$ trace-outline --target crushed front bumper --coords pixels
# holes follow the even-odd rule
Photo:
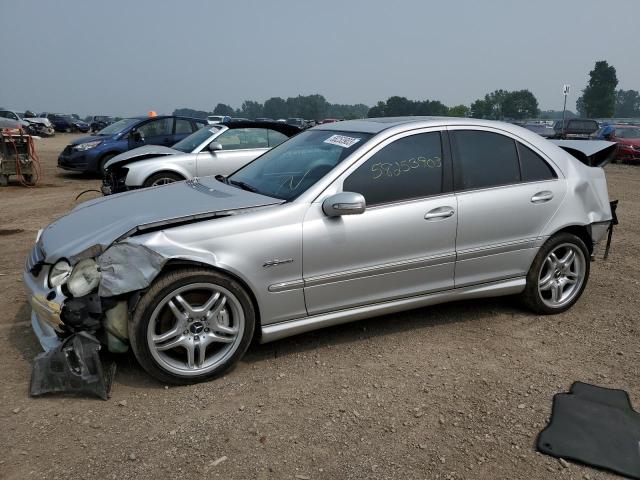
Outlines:
[[[32,274],[28,269],[23,274],[23,280],[28,292],[28,299],[32,308],[31,317],[31,324],[34,332],[44,350],[47,351],[57,347],[61,344],[61,339],[58,333],[62,333],[62,321],[60,317],[63,302],[66,298],[59,289],[49,289],[47,283],[47,279],[49,267],[45,265],[40,270],[37,275]]]

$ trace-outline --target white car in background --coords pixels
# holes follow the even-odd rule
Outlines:
[[[101,192],[105,195],[141,188],[161,185],[192,178],[210,175],[229,175],[270,149],[302,131],[295,126],[272,122],[238,122],[226,124],[210,125],[197,131],[170,147],[155,145],[146,145],[117,155],[105,164],[105,173]]]
[[[210,124],[218,124],[227,122],[231,120],[231,117],[227,116],[219,115],[209,115],[211,116],[207,116],[207,122]]]

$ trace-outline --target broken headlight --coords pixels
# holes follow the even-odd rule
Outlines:
[[[50,288],[55,288],[64,284],[67,280],[72,271],[72,268],[69,263],[65,260],[61,260],[56,263],[51,269],[49,273],[48,280]]]
[[[67,288],[73,297],[80,297],[88,294],[98,286],[100,282],[100,273],[97,262],[92,259],[85,259],[75,265],[67,281]]]

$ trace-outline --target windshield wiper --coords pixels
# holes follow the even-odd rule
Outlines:
[[[254,193],[260,193],[260,191],[254,187],[244,182],[235,180],[228,180],[228,183],[235,185],[243,189],[244,190]]]

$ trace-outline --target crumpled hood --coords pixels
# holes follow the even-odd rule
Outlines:
[[[167,226],[188,221],[240,213],[245,210],[281,204],[283,200],[265,196],[239,189],[220,182],[210,176],[156,187],[126,192],[92,200],[82,203],[66,215],[55,221],[44,229],[38,242],[44,252],[46,263],[52,263],[64,257],[70,260],[89,249],[92,255],[98,255],[115,241],[139,230]]]
[[[182,154],[183,152],[165,146],[157,145],[145,145],[125,152],[114,157],[105,164],[105,168],[109,168],[115,165],[127,163],[139,157],[149,158],[151,156],[164,156],[169,155]]]
[[[50,127],[52,125],[49,119],[44,117],[34,117],[32,118],[25,118],[24,120],[28,121],[28,122],[44,124],[45,126]]]

